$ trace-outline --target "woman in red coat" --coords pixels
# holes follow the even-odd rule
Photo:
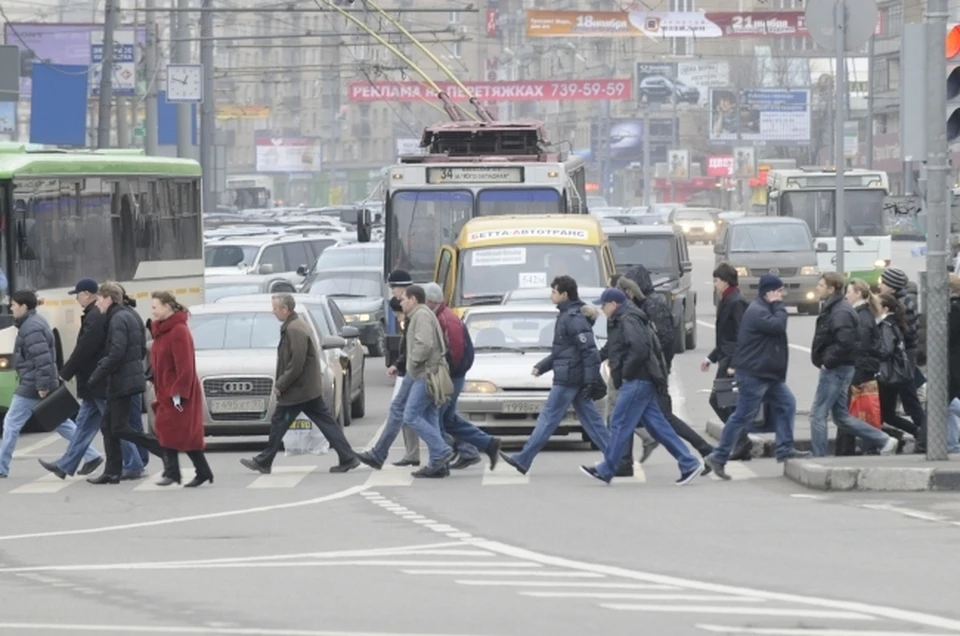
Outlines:
[[[208,481],[213,483],[213,474],[203,452],[205,446],[202,389],[195,369],[195,350],[192,336],[187,326],[188,312],[168,292],[155,292],[152,296],[152,316],[151,329],[153,340],[150,356],[156,400],[153,404],[155,434],[161,446],[167,450],[164,475],[158,485],[165,486],[181,482],[178,453],[185,452],[194,464],[196,477],[184,487],[197,487]]]

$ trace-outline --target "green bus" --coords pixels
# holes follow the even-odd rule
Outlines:
[[[203,244],[200,164],[190,160],[146,156],[139,150],[110,150],[78,151],[47,149],[27,144],[0,143],[0,370],[0,416],[7,412],[17,380],[12,364],[16,333],[9,307],[9,292],[20,289],[36,290],[41,303],[39,310],[55,330],[59,346],[58,357],[62,362],[72,352],[81,321],[81,308],[68,293],[80,278],[118,281],[137,302],[137,309],[146,320],[150,310],[149,294],[157,290],[171,291],[186,306],[203,302]]]

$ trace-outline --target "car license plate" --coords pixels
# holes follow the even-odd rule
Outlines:
[[[262,412],[266,410],[266,400],[262,399],[218,399],[210,401],[210,411],[217,414],[234,413],[239,413]]]
[[[503,404],[502,411],[505,413],[539,413],[542,409],[542,404],[538,402],[508,402]]]

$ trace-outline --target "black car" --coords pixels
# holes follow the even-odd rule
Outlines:
[[[385,350],[385,302],[386,292],[383,281],[382,267],[378,266],[354,267],[347,267],[316,269],[301,293],[313,295],[325,295],[336,303],[348,325],[357,328],[360,332],[360,340],[368,349],[370,356],[382,356]]]
[[[604,231],[608,237],[618,273],[623,274],[635,266],[642,265],[650,272],[655,287],[672,306],[676,330],[675,343],[676,353],[682,353],[688,349],[695,349],[697,342],[697,295],[692,285],[692,265],[683,231],[678,227],[670,225],[644,225],[624,226],[604,225]]]

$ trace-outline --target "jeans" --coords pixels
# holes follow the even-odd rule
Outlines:
[[[439,417],[439,409],[427,389],[427,383],[425,378],[415,379],[411,378],[412,382],[403,411],[402,421],[412,428],[428,447],[429,467],[438,467],[440,460],[452,450],[444,439],[440,430]]]
[[[827,417],[830,413],[839,430],[844,430],[875,446],[882,447],[890,438],[886,433],[852,416],[849,411],[849,388],[855,372],[854,366],[842,366],[832,369],[821,369],[818,383],[810,415],[812,455],[816,457],[825,457],[828,451],[828,429]]]
[[[796,412],[796,399],[784,382],[769,380],[735,372],[735,378],[738,387],[739,395],[736,407],[724,426],[720,442],[715,448],[711,456],[720,464],[726,464],[735,445],[743,430],[757,430],[753,425],[754,418],[764,404],[769,404],[771,413],[771,421],[766,422],[767,426],[773,425],[776,436],[775,456],[779,459],[783,459],[793,454],[793,431]]]
[[[545,447],[572,404],[579,421],[589,438],[604,453],[610,442],[610,433],[605,425],[603,418],[596,408],[594,401],[581,395],[582,388],[554,384],[551,388],[546,402],[539,415],[534,429],[521,451],[510,457],[514,462],[525,470],[529,470],[535,457]]]
[[[383,464],[387,460],[390,448],[399,434],[403,425],[403,414],[413,381],[412,376],[406,375],[397,379],[394,393],[389,408],[386,422],[379,438],[374,445],[368,452],[378,463]]]
[[[40,402],[40,398],[30,398],[14,394],[11,403],[4,420],[2,440],[0,444],[0,474],[8,476],[11,461],[20,433],[32,416],[32,408]],[[56,432],[69,442],[76,436],[77,427],[73,420],[68,419],[56,428]],[[88,462],[101,457],[100,453],[88,443],[83,452],[83,461]]]
[[[68,475],[74,475],[81,465],[85,451],[93,441],[100,429],[103,417],[106,411],[106,400],[99,398],[82,400],[76,421],[77,430],[66,451],[56,463],[58,467]]]
[[[960,423],[960,399],[955,398],[951,401],[949,406],[948,429],[948,436],[947,440],[948,448],[948,452],[953,453],[960,453]]]
[[[650,382],[638,380],[630,380],[621,385],[610,423],[610,442],[604,452],[604,459],[597,467],[598,472],[606,481],[613,478],[636,428],[642,420],[653,438],[662,444],[679,463],[681,473],[685,474],[701,467],[700,461],[695,459],[662,413],[657,398],[656,387]]]
[[[485,451],[492,440],[491,436],[457,414],[456,408],[458,399],[465,385],[465,377],[453,378],[454,391],[449,400],[439,411],[440,424],[444,432],[456,439],[456,449],[462,459],[471,459],[479,456],[478,448]]]

